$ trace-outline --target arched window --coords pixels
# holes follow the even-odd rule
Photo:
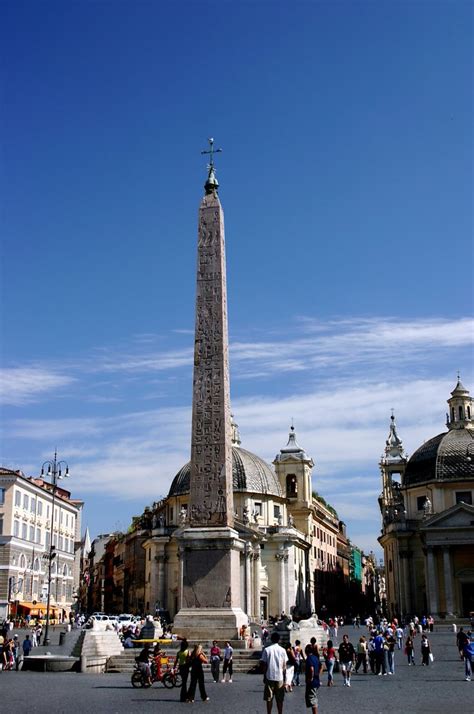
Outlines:
[[[20,569],[25,569],[26,567],[26,559],[24,554],[21,554],[19,564]]]
[[[453,406],[451,409],[451,420],[454,421],[455,419],[455,411]]]
[[[470,406],[467,406],[467,417],[470,421],[471,417],[471,411]]]
[[[463,410],[462,406],[459,406],[458,409],[459,415],[459,419],[462,420],[463,418]]]
[[[53,561],[51,567],[51,572],[52,574],[56,574],[56,568],[57,570],[56,564],[57,563]]]
[[[35,558],[33,566],[33,570],[35,571],[39,571],[40,570],[40,566],[39,559],[37,558]]]
[[[68,569],[66,563],[63,568],[63,577],[66,577],[68,574]]]
[[[291,498],[292,497],[296,497],[297,493],[297,480],[295,474],[288,474],[286,478],[286,493],[287,497]]]

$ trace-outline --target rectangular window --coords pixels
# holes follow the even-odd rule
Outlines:
[[[262,516],[262,503],[260,502],[255,502],[254,505],[254,512],[256,516]]]
[[[36,499],[33,497],[31,497],[30,504],[30,509],[32,513],[35,513],[36,511]]]
[[[64,516],[62,509],[60,512],[60,523],[62,526],[63,522],[63,514]]]
[[[14,520],[13,527],[13,534],[15,537],[19,537],[20,528],[19,526],[19,522],[18,520]]]
[[[39,544],[41,544],[41,530],[42,529],[38,528],[36,530],[36,542]]]
[[[5,499],[6,489],[2,488],[0,488],[0,505],[2,505],[5,503]]]
[[[27,538],[27,528],[28,528],[26,523],[22,523],[22,536],[21,536],[25,541]]]
[[[38,501],[38,507],[37,512],[39,516],[42,516],[42,505],[43,507],[42,501]]]
[[[50,546],[50,533],[51,532],[47,531],[45,533],[45,547],[48,549]]]
[[[35,530],[34,526],[30,526],[29,531],[29,540],[32,542],[34,542],[35,538]]]
[[[27,510],[28,509],[29,501],[28,495],[24,494],[23,497],[23,508]]]
[[[3,533],[3,514],[0,514],[0,535],[4,534]]]
[[[21,505],[21,492],[17,490],[15,492],[15,506],[18,507]]]
[[[456,504],[464,502],[465,504],[472,505],[472,491],[463,491],[461,492],[456,492],[455,496],[456,498]]]
[[[64,550],[64,547],[63,536],[59,536],[59,550]]]
[[[47,505],[47,509],[46,514],[47,519],[51,518],[50,517],[50,507],[51,506]]]
[[[417,510],[419,511],[423,510],[426,500],[426,495],[421,496],[417,497]]]

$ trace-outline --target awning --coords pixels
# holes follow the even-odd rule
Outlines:
[[[19,608],[28,611],[33,615],[39,615],[40,611],[44,616],[46,613],[46,604],[41,602],[36,602],[36,603],[24,601],[20,601],[16,604],[17,612]],[[50,605],[50,614],[60,611],[62,608],[55,606]]]

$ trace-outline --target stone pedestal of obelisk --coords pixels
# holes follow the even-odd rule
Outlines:
[[[242,624],[247,624],[248,618],[241,609],[240,554],[244,546],[233,526],[234,519],[232,470],[230,398],[224,228],[223,212],[217,193],[218,185],[214,172],[211,142],[211,162],[205,192],[199,211],[197,285],[193,393],[190,493],[187,523],[176,532],[181,570],[180,575],[179,610],[174,619],[174,632],[193,640],[214,638],[221,640],[236,638]]]

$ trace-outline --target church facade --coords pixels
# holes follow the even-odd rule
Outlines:
[[[384,550],[388,610],[400,616],[430,614],[436,617],[467,616],[474,608],[474,434],[473,401],[468,390],[458,381],[448,400],[449,410],[446,421],[448,431],[437,435],[420,446],[410,458],[406,457],[393,417],[384,455],[381,460],[382,490],[379,500],[382,517],[382,535],[378,539]]]
[[[339,519],[334,512],[317,501],[312,493],[311,480],[313,461],[297,443],[295,431],[291,428],[287,445],[275,456],[274,469],[262,459],[242,447],[237,425],[232,421],[232,464],[234,507],[234,526],[243,545],[239,560],[241,590],[240,601],[250,621],[260,622],[283,612],[297,616],[309,616],[315,609],[315,572],[322,567],[336,572]],[[179,529],[188,519],[190,468],[189,462],[178,473],[172,482],[168,496],[149,513],[148,522],[150,536],[144,542],[146,571],[145,578],[145,605],[147,611],[162,610],[169,612],[171,619],[180,610],[182,601],[181,583],[182,579]]]

